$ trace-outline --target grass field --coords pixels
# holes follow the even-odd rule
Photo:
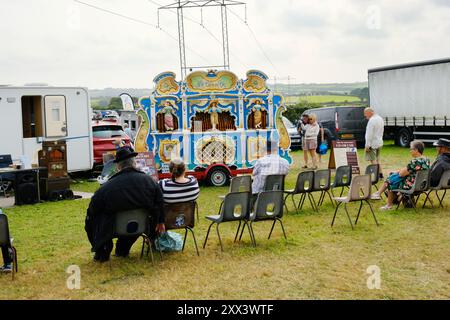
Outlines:
[[[0,275],[0,299],[433,299],[450,299],[450,214],[448,210],[426,209],[417,211],[404,209],[388,212],[379,211],[382,202],[373,202],[381,226],[377,227],[366,210],[354,232],[342,214],[338,217],[335,228],[329,228],[334,210],[328,201],[317,215],[308,208],[298,214],[294,212],[292,203],[288,201],[289,213],[283,218],[288,236],[285,242],[278,225],[271,240],[266,240],[271,223],[261,223],[254,226],[258,247],[252,248],[247,234],[241,244],[233,243],[235,223],[221,226],[225,252],[220,251],[216,234],[212,232],[206,250],[200,249],[201,257],[195,257],[192,240],[189,238],[185,253],[165,254],[162,262],[157,261],[154,267],[147,259],[139,260],[139,244],[134,245],[130,259],[112,258],[111,265],[93,263],[89,245],[84,230],[84,218],[88,201],[81,200],[5,209],[19,254],[19,273],[13,283],[9,275]],[[199,243],[203,242],[208,224],[203,216],[216,213],[220,201],[217,196],[226,193],[227,188],[213,188],[203,187],[199,201],[201,219],[195,229]],[[389,145],[383,149],[385,172],[403,165],[409,160],[409,151]],[[81,290],[68,290],[66,269],[71,265],[78,265],[81,270]],[[381,271],[381,290],[369,290],[367,286],[367,267],[377,265]],[[287,187],[293,187],[301,165],[302,151],[293,153],[295,163],[287,179]],[[72,185],[75,190],[94,191],[97,187],[96,183],[84,182]],[[427,156],[434,159],[434,150],[428,148]],[[365,165],[360,152],[360,161]]]
[[[294,104],[299,103],[303,101],[305,101],[309,103],[318,103],[322,104],[329,103],[340,103],[349,102],[347,103],[361,102],[361,99],[355,96],[332,95],[320,95],[316,96],[292,96],[286,97],[286,102],[289,104]]]

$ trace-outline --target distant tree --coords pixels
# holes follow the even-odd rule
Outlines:
[[[359,88],[352,90],[350,94],[354,96],[360,97],[361,101],[366,102],[369,100],[369,91],[368,87],[364,87],[366,88]]]

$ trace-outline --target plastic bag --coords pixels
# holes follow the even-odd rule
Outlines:
[[[326,143],[322,143],[319,148],[319,153],[320,155],[324,155],[327,154],[328,148],[327,144]]]
[[[182,237],[180,234],[173,232],[169,231],[163,234],[162,234],[156,239],[155,244],[157,250],[160,250],[164,252],[173,252],[182,251],[183,243]]]

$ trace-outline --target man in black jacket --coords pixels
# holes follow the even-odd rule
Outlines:
[[[450,169],[450,140],[446,139],[438,139],[440,140],[433,145],[436,147],[438,152],[438,156],[436,160],[433,164],[431,168],[431,179],[430,181],[431,187],[435,187],[439,186],[440,180],[442,175],[445,171]]]
[[[92,247],[92,251],[95,252],[94,260],[101,262],[108,261],[113,247],[113,234],[114,218],[117,213],[137,209],[147,209],[150,216],[150,238],[153,240],[157,233],[161,233],[165,232],[163,205],[163,196],[159,186],[151,177],[135,169],[135,163],[134,158],[137,154],[129,147],[122,147],[117,152],[115,162],[116,161],[119,172],[110,178],[94,195],[91,200],[87,213],[85,224],[85,229]],[[119,238],[116,244],[115,256],[127,257],[130,250],[137,238]]]

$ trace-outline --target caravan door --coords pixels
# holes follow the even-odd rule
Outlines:
[[[65,96],[45,96],[44,101],[45,109],[44,107],[45,119],[45,124],[46,138],[62,138],[67,136],[67,130],[66,107],[66,100]]]

